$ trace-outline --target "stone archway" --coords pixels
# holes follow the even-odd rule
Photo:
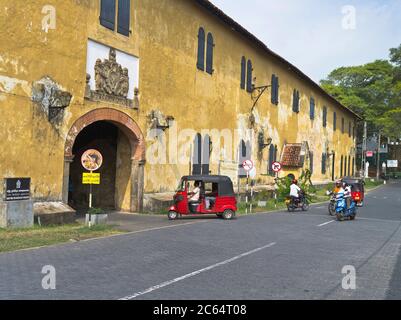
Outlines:
[[[121,130],[128,139],[131,149],[131,189],[130,212],[143,212],[144,176],[144,166],[146,161],[145,157],[146,149],[144,137],[138,125],[133,119],[123,112],[109,108],[103,108],[91,111],[78,119],[71,128],[66,138],[64,153],[65,158],[64,162],[63,185],[63,202],[68,203],[68,193],[69,185],[70,165],[74,159],[73,148],[76,139],[82,130],[96,122],[105,121],[113,124]]]

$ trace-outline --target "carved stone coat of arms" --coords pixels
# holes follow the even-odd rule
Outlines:
[[[116,53],[115,49],[110,49],[109,55],[109,59],[105,59],[103,62],[98,58],[95,65],[95,74],[96,92],[119,97],[123,98],[127,98],[129,90],[129,82],[128,69],[121,66],[116,60]]]

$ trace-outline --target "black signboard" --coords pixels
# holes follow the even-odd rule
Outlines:
[[[30,200],[30,190],[31,178],[6,178],[4,183],[5,187],[5,201]]]

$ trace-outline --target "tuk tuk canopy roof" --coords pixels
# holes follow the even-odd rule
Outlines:
[[[183,180],[190,181],[200,181],[206,183],[214,183],[218,184],[218,192],[219,196],[224,196],[228,197],[235,196],[234,190],[233,188],[233,184],[230,178],[226,176],[203,175],[197,175],[195,176],[185,176],[181,179]]]

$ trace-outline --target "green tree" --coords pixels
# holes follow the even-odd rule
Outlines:
[[[343,67],[336,69],[330,73],[327,79],[321,81],[322,87],[330,94],[347,107],[360,115],[368,122],[371,133],[376,132],[380,129],[387,137],[401,137],[401,131],[401,45],[397,48],[390,49],[390,60],[379,60],[360,66]]]

